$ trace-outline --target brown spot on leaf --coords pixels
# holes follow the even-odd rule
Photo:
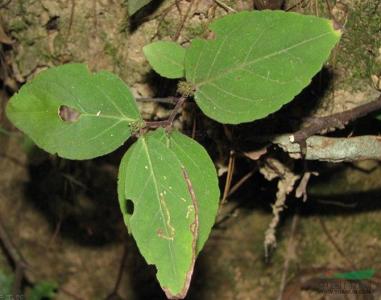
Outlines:
[[[72,123],[78,121],[78,120],[80,116],[80,112],[79,112],[73,108],[63,105],[62,104],[59,108],[58,113],[59,116],[62,121]]]

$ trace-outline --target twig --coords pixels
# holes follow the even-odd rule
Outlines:
[[[72,25],[73,25],[75,10],[75,4],[76,6],[75,0],[71,0],[71,5],[69,21],[68,31],[67,31],[65,39],[65,44],[69,43],[68,42],[69,37],[71,33]]]
[[[145,121],[145,124],[147,129],[149,128],[151,129],[163,127],[165,128],[170,126],[171,125],[168,120],[163,120],[161,121]]]
[[[185,97],[181,97],[177,102],[168,119],[167,120],[157,121],[145,121],[146,127],[147,128],[170,127],[174,124],[173,123],[181,108],[185,102],[187,98]]]
[[[299,2],[290,7],[286,9],[286,12],[290,11],[291,10],[292,10],[298,6],[299,6],[305,2],[305,0],[300,0]]]
[[[328,0],[325,0],[328,10],[329,13],[331,18],[333,17],[331,11],[332,11],[331,6]]]
[[[349,267],[353,269],[356,269],[356,267],[354,263],[353,263],[351,259],[349,259],[339,245],[337,244],[335,240],[330,233],[321,217],[318,218],[322,228],[328,239],[332,244],[337,252],[345,259]]]
[[[164,20],[165,18],[171,10],[173,6],[176,6],[181,16],[181,12],[178,5],[177,1],[175,1],[175,2],[171,4],[166,8],[158,15],[157,15],[152,18],[148,19],[149,20],[153,20],[157,18],[159,18],[159,19],[155,34],[152,36],[151,41],[152,42],[157,36],[158,38],[159,32],[159,28]]]
[[[370,113],[381,109],[381,95],[375,100],[346,111],[339,113],[334,114],[329,116],[317,118],[313,118],[308,125],[308,126],[299,130],[290,136],[290,141],[294,143],[298,143],[302,147],[302,151],[306,149],[306,141],[309,137],[322,131],[327,130],[333,128],[344,128],[346,124],[354,120],[362,117]]]
[[[236,10],[232,8],[223,2],[219,0],[214,0],[215,3],[226,10],[228,12],[236,12]]]
[[[110,294],[110,295],[106,297],[106,300],[110,300],[115,298],[114,297],[118,295],[118,291],[123,275],[123,273],[126,262],[128,251],[128,247],[126,242],[124,242],[124,245],[122,259],[120,264],[118,273],[117,277],[113,290]]]
[[[320,203],[327,205],[331,205],[339,207],[351,209],[356,207],[358,204],[357,202],[348,204],[337,201],[328,200],[324,200],[318,199],[317,202]]]
[[[195,1],[193,0],[191,0],[190,4],[189,5],[185,15],[182,19],[180,24],[172,40],[175,41],[177,41],[180,36],[182,30],[188,18],[192,7]]]
[[[227,197],[229,197],[234,193],[250,178],[255,174],[258,169],[258,166],[256,166],[256,167],[245,175],[232,186],[227,195]]]
[[[229,197],[234,193],[250,178],[255,174],[258,169],[257,165],[254,169],[245,175],[237,181],[230,190],[227,196],[228,197]],[[223,223],[228,220],[231,216],[233,216],[236,210],[240,208],[243,204],[242,202],[238,202],[240,203],[234,205],[231,209],[216,221],[214,227],[217,228]]]
[[[52,236],[50,238],[47,244],[46,248],[47,250],[51,249],[52,245],[61,229],[62,221],[61,216],[58,222],[55,227],[55,229]]]
[[[168,120],[171,125],[174,121],[179,112],[186,100],[186,98],[185,97],[181,97],[177,102],[175,106],[170,115]]]
[[[221,202],[221,204],[224,204],[226,201],[230,191],[230,188],[234,172],[235,168],[235,155],[234,151],[230,151],[229,158],[228,166],[227,170],[227,174],[225,184],[223,195]]]
[[[175,97],[156,98],[149,97],[140,97],[142,98],[137,98],[135,99],[139,102],[154,102],[170,104],[176,104],[178,102],[179,98]]]
[[[26,267],[26,263],[21,254],[20,254],[15,246],[11,240],[4,226],[0,220],[0,239],[3,245],[6,252],[9,256],[13,262],[18,262]]]
[[[381,137],[377,136],[362,136],[347,138],[333,138],[321,136],[310,136],[305,142],[304,150],[297,144],[290,141],[289,135],[285,134],[272,139],[272,143],[277,145],[284,151],[289,153],[290,157],[297,159],[303,158],[307,160],[316,160],[336,163],[346,161],[355,161],[372,159],[381,161]]]
[[[18,297],[21,293],[21,288],[22,282],[24,278],[30,283],[30,279],[26,276],[25,271],[27,264],[24,259],[15,246],[11,240],[10,237],[0,220],[0,240],[2,243],[5,251],[13,263],[15,267],[15,277],[14,282],[12,288],[12,294],[14,298]]]

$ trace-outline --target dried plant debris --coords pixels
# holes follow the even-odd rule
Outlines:
[[[276,202],[272,205],[273,217],[265,233],[264,247],[265,249],[265,257],[268,258],[270,250],[276,247],[277,243],[276,238],[276,229],[279,223],[280,219],[280,213],[284,210],[285,206],[285,202],[288,194],[292,192],[294,189],[295,184],[300,177],[300,176],[295,174],[290,167],[287,166],[278,160],[274,158],[268,158],[264,166],[260,168],[260,172],[266,179],[270,181],[274,179],[278,179],[278,190],[276,194]]]

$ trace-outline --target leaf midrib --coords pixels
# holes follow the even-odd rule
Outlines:
[[[108,119],[114,119],[118,120],[122,122],[134,122],[139,120],[140,119],[135,119],[129,118],[125,116],[121,117],[110,115],[98,114],[100,115],[94,114],[84,113],[83,115],[81,112],[80,117],[92,117]]]
[[[80,112],[79,119],[82,117],[92,117],[108,119],[114,119],[118,120],[122,122],[135,122],[139,120],[139,118],[135,119],[120,116],[120,117],[117,115],[112,115],[98,114],[100,115],[88,113],[87,112],[83,113]],[[43,111],[31,111],[25,112],[27,111],[21,112],[15,112],[18,114],[42,114],[46,115],[47,113],[45,110]],[[52,112],[52,114],[56,115],[56,112]]]

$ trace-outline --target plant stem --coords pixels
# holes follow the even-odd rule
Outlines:
[[[142,98],[137,98],[135,99],[139,102],[156,102],[160,103],[175,104],[178,102],[179,98],[175,97],[156,98],[149,97],[140,97]]]
[[[186,98],[185,97],[181,97],[177,102],[173,110],[172,111],[170,116],[168,120],[171,126],[174,121],[174,120],[180,111],[180,110],[185,102],[186,100]]]
[[[180,97],[176,103],[176,104],[167,120],[155,121],[145,121],[146,127],[147,129],[152,128],[157,128],[162,127],[166,128],[174,126],[173,125],[173,123],[180,110],[184,104],[187,98],[185,97]]]
[[[153,128],[166,127],[170,126],[170,122],[167,120],[163,120],[161,121],[145,121],[146,127],[147,128]]]

